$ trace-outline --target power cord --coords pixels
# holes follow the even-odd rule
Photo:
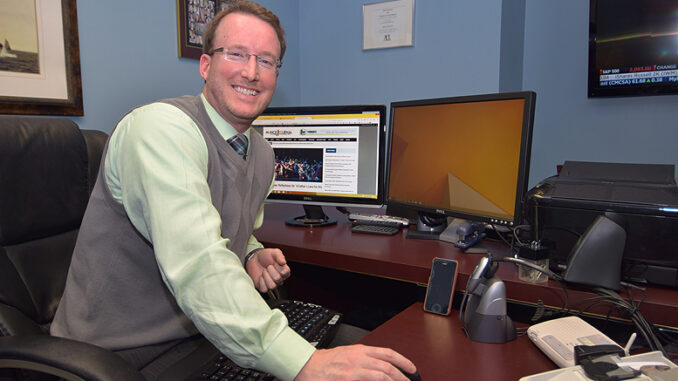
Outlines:
[[[653,324],[648,321],[642,314],[639,309],[640,304],[636,305],[632,302],[627,301],[620,296],[619,294],[612,290],[597,287],[593,290],[606,301],[614,306],[619,310],[627,314],[635,325],[641,335],[645,340],[649,347],[653,350],[661,351],[666,358],[670,358],[656,334],[656,329]]]
[[[518,266],[525,266],[546,274],[550,278],[557,282],[563,292],[563,305],[561,308],[560,312],[564,314],[568,310],[568,300],[569,298],[567,290],[562,277],[548,269],[537,265],[521,258],[511,257],[507,257],[499,259],[495,259],[495,261],[506,262],[512,263]],[[533,322],[545,317],[550,317],[557,312],[547,312],[542,301],[539,299],[537,309],[531,320]]]

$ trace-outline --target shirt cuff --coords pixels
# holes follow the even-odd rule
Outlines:
[[[316,350],[311,344],[289,327],[287,327],[269,347],[267,351],[259,358],[255,368],[274,375],[284,381],[292,381],[298,374]]]

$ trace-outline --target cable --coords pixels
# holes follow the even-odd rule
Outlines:
[[[523,265],[546,274],[550,278],[556,281],[562,289],[564,298],[563,301],[563,305],[561,308],[561,313],[565,313],[569,310],[568,305],[568,300],[569,298],[566,287],[561,276],[547,269],[525,260],[520,258],[510,257],[503,257],[505,258],[494,259],[494,261],[499,262],[507,262],[512,263],[516,265]],[[542,310],[543,308],[543,301],[542,303]]]
[[[506,262],[510,262],[519,265],[529,267],[533,269],[541,272],[545,274],[550,278],[559,281],[563,279],[562,276],[559,275],[546,268],[542,267],[521,258],[509,257],[504,257],[506,258],[495,259],[495,261]]]
[[[675,342],[675,339],[669,339],[666,333],[658,330],[653,324],[648,321],[640,311],[640,306],[647,296],[644,292],[644,289],[639,287],[628,287],[632,285],[624,285],[628,295],[629,301],[625,300],[616,291],[598,287],[592,289],[598,296],[586,299],[581,301],[575,305],[592,302],[579,312],[580,315],[589,309],[603,303],[607,303],[629,317],[651,350],[660,351],[667,358],[671,358],[665,349],[657,334],[661,335],[667,342]],[[561,276],[549,270],[520,258],[506,257],[499,259],[493,259],[497,262],[507,262],[529,267],[547,275],[560,283],[566,299],[561,312],[570,312],[567,301],[567,291]],[[643,296],[640,301],[635,302],[632,289],[638,289],[643,291]],[[607,320],[610,320],[611,309],[607,315]]]
[[[518,242],[519,245],[523,246],[527,246],[530,244],[521,241],[518,235],[518,232],[524,227],[531,227],[530,225],[522,224],[524,225],[519,225],[515,226],[512,230],[515,241]]]
[[[613,305],[619,310],[629,315],[639,332],[652,350],[661,351],[666,358],[670,358],[663,345],[655,333],[656,329],[642,314],[639,309],[640,304],[636,304],[632,302],[632,295],[629,295],[631,301],[624,300],[619,294],[612,290],[597,287],[593,289],[597,294],[602,296],[605,300]]]
[[[509,242],[497,228],[494,224],[489,224],[489,225],[500,239],[507,245],[512,252],[513,252],[514,244],[514,242]]]

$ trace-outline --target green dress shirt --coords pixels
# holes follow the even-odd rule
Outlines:
[[[105,181],[114,198],[123,205],[130,220],[139,233],[153,244],[155,254],[163,279],[184,312],[194,323],[200,332],[233,360],[242,365],[271,373],[282,379],[293,379],[309,359],[315,348],[288,327],[284,316],[279,310],[271,310],[259,294],[237,254],[228,249],[229,238],[220,236],[221,217],[211,202],[210,191],[207,181],[208,169],[207,146],[196,124],[184,113],[175,107],[164,103],[154,103],[134,110],[122,119],[110,139],[108,152],[105,158]],[[237,133],[201,95],[207,114],[225,140]],[[247,253],[262,246],[252,234],[248,241]],[[263,204],[256,217],[255,230],[263,224]],[[244,133],[249,139],[250,129]]]

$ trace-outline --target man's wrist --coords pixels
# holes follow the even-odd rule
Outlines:
[[[244,267],[247,268],[247,266],[248,262],[252,259],[257,252],[264,249],[263,247],[259,247],[261,248],[257,248],[251,251],[245,256],[244,261]]]

